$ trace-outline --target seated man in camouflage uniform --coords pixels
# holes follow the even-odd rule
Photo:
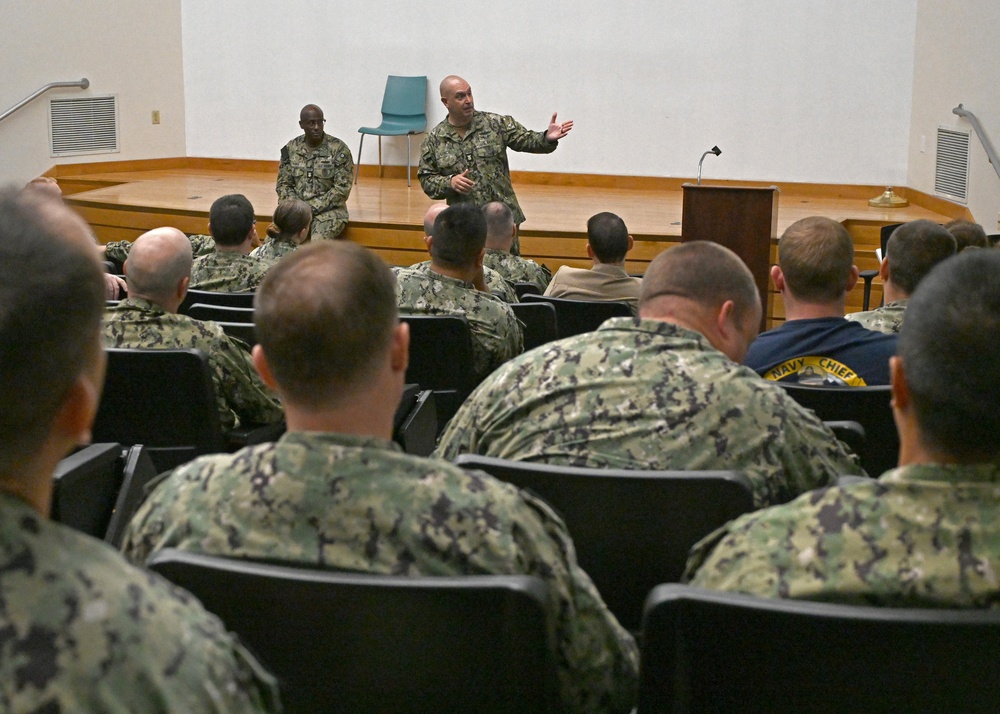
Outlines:
[[[510,303],[519,302],[513,284],[509,281],[499,272],[486,265],[484,256],[483,274],[488,291],[505,302]],[[434,224],[438,215],[447,208],[447,204],[441,203],[435,203],[426,211],[423,222],[425,231],[424,240],[430,254],[434,231]],[[411,265],[410,269],[425,272],[430,272],[431,261],[427,260]]]
[[[311,104],[301,109],[299,125],[304,134],[290,141],[282,148],[276,187],[279,201],[290,199],[299,199],[309,204],[313,213],[313,236],[318,239],[333,239],[338,237],[347,225],[349,217],[346,202],[352,189],[354,165],[350,150],[341,140],[324,132],[325,119],[321,108]]]
[[[929,220],[917,220],[900,225],[892,234],[887,242],[886,253],[880,266],[880,275],[883,282],[884,306],[869,311],[846,314],[846,319],[857,322],[868,329],[889,334],[899,333],[902,324],[908,299],[919,283],[935,265],[956,253],[956,240],[948,230]]]
[[[473,206],[462,204],[441,210],[435,222],[430,247],[432,258],[426,270],[412,268],[395,270],[397,284],[396,291],[400,312],[405,315],[459,315],[467,318],[472,334],[474,371],[480,378],[490,373],[504,362],[523,351],[523,335],[521,325],[507,304],[488,291],[483,275],[482,262],[485,249],[486,224],[481,210]]]
[[[690,242],[664,251],[650,265],[643,283],[639,318],[612,318],[597,330],[549,343],[503,365],[472,393],[443,432],[435,455],[451,459],[464,452],[520,461],[580,466],[634,469],[728,469],[744,471],[752,483],[757,506],[785,502],[807,490],[832,483],[839,475],[862,473],[857,460],[815,416],[792,400],[780,386],[768,383],[738,363],[757,332],[763,308],[750,271],[734,253],[714,243]]]
[[[892,358],[892,404],[900,439],[900,465],[879,478],[809,493],[788,504],[741,516],[694,547],[687,569],[692,585],[772,597],[911,607],[995,607],[1000,597],[1000,502],[997,495],[1000,488],[1000,355],[994,342],[1000,329],[1000,252],[975,249],[942,262],[921,283],[910,300],[899,341],[899,354]]]
[[[190,289],[220,292],[243,292],[255,290],[271,266],[271,261],[259,259],[249,254],[258,242],[253,206],[241,193],[219,197],[211,206],[209,216],[209,229],[215,244],[215,250],[196,259],[192,267]]]
[[[99,402],[105,362],[99,332],[104,299],[104,282],[88,226],[57,199],[29,189],[22,193],[0,192],[0,373],[4,387],[0,401],[0,672],[0,711],[12,712],[276,712],[274,682],[228,635],[223,625],[190,596],[148,572],[134,568],[108,546],[48,519],[55,466],[74,446],[86,440]]]
[[[484,267],[492,268],[510,282],[531,282],[540,294],[544,293],[552,276],[548,268],[533,261],[525,259],[511,253],[512,244],[517,230],[511,209],[501,202],[490,202],[483,208],[487,223],[486,253],[484,257]]]
[[[255,424],[279,423],[283,415],[278,399],[260,380],[252,365],[248,346],[228,336],[217,323],[193,319],[176,313],[186,294],[192,262],[190,245],[184,234],[174,228],[158,228],[144,234],[136,240],[125,265],[129,286],[129,297],[107,310],[103,331],[105,346],[117,348],[196,348],[206,352],[211,367],[221,424],[226,429]]]
[[[258,292],[255,363],[263,378],[277,390],[286,406],[289,430],[278,442],[247,447],[237,454],[202,457],[178,469],[156,489],[128,526],[123,549],[133,562],[144,562],[160,548],[170,547],[234,557],[312,563],[325,568],[396,575],[530,574],[547,581],[558,668],[566,712],[628,712],[634,701],[637,662],[634,641],[612,616],[591,582],[575,561],[573,546],[564,524],[546,504],[481,472],[465,472],[447,463],[403,454],[391,440],[394,411],[402,393],[408,360],[409,331],[397,318],[392,274],[376,254],[347,241],[321,242],[302,247],[276,265]]]

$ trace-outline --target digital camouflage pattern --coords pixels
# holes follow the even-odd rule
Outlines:
[[[476,110],[463,138],[446,118],[429,132],[423,144],[417,175],[425,194],[434,199],[445,199],[449,205],[466,202],[481,206],[493,201],[500,201],[510,208],[518,225],[526,220],[512,186],[506,150],[534,153],[552,153],[559,143],[547,141],[544,131],[529,131],[511,117]],[[469,176],[476,184],[468,194],[459,194],[451,188],[450,178],[469,169]]]
[[[219,620],[205,611],[191,595],[156,576],[127,564],[119,554],[100,542],[42,518],[26,504],[7,494],[0,498],[0,712],[64,712],[113,713],[136,712],[194,714],[280,711],[275,682],[245,650],[232,640]]]
[[[852,313],[845,315],[846,319],[861,323],[867,329],[889,334],[899,333],[902,326],[907,299],[894,301],[876,309],[862,312]]]
[[[219,292],[243,292],[256,290],[274,263],[270,261],[232,251],[216,251],[195,259],[192,268],[189,289]]]
[[[811,492],[792,502],[739,517],[694,546],[686,574],[692,585],[769,597],[895,606],[994,607],[1000,598],[1000,464],[961,465],[928,464],[907,466],[887,472],[879,479]]]
[[[115,262],[119,265],[123,265],[127,258],[132,246],[132,241],[125,240],[110,242],[105,245],[105,253],[106,259]],[[196,258],[211,253],[215,251],[215,240],[209,235],[196,234],[187,236],[191,243],[193,256]]]
[[[260,260],[269,261],[273,263],[282,257],[294,251],[299,246],[293,241],[281,238],[269,238],[263,244],[251,252],[251,256]]]
[[[486,266],[484,261],[484,278],[487,286],[493,295],[510,304],[518,302],[516,291],[512,283],[506,279],[497,271]],[[422,272],[426,274],[431,274],[431,260],[426,260],[410,266],[410,269]]]
[[[505,362],[523,351],[523,335],[522,326],[507,303],[494,295],[477,290],[471,283],[430,271],[395,268],[397,304],[402,315],[457,315],[466,317],[469,323],[472,339],[474,371],[477,376],[484,377]]]
[[[539,294],[543,294],[552,277],[550,270],[545,266],[531,260],[525,259],[502,250],[487,248],[484,258],[484,268],[487,267],[498,273],[508,281],[532,283],[537,289]]]
[[[346,202],[351,192],[354,175],[354,164],[350,150],[342,141],[326,133],[319,147],[312,148],[307,145],[304,134],[292,140],[282,148],[276,190],[279,201],[293,198],[305,201],[313,210],[312,239],[334,239],[345,229],[349,218]]]
[[[240,425],[276,423],[283,418],[283,411],[277,397],[260,379],[252,363],[247,345],[226,335],[221,326],[213,322],[195,320],[183,315],[168,313],[152,302],[135,298],[128,298],[106,310],[103,328],[104,346],[112,348],[163,349],[197,348],[206,353],[209,360],[221,424],[224,429],[232,429]]]
[[[519,461],[640,470],[740,470],[752,483],[756,507],[785,502],[808,490],[833,483],[840,474],[863,474],[856,457],[844,447],[813,413],[802,408],[777,385],[768,383],[749,369],[733,363],[698,333],[657,319],[612,318],[595,331],[549,343],[503,365],[473,391],[446,428],[433,455],[450,460],[465,452]]]
[[[156,551],[167,547],[231,557],[314,563],[325,568],[382,574],[438,576],[497,574],[527,574],[542,577],[548,584],[562,694],[570,712],[628,712],[634,703],[637,667],[636,644],[608,610],[589,578],[578,566],[569,534],[560,518],[541,501],[483,473],[466,472],[450,464],[403,454],[394,443],[375,438],[312,432],[288,432],[278,442],[248,447],[237,453],[202,457],[176,470],[151,495],[129,525],[123,545],[124,554],[135,563],[145,563]]]

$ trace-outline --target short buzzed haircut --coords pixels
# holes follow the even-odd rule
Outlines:
[[[600,263],[619,263],[624,260],[628,251],[628,230],[623,220],[614,213],[602,212],[591,217],[587,223],[588,241]]]
[[[0,380],[4,386],[0,406],[0,471],[12,477],[46,440],[53,422],[72,384],[93,364],[100,354],[99,334],[104,307],[104,281],[94,248],[80,245],[58,233],[58,227],[46,219],[49,211],[68,211],[59,200],[39,194],[37,190],[18,191],[7,189],[0,191]]]
[[[708,307],[714,308],[729,300],[734,302],[733,316],[736,321],[743,321],[760,303],[759,292],[749,269],[734,252],[718,244],[705,241],[690,241],[670,248],[659,255],[649,264],[643,279],[639,300],[640,315],[659,297],[666,296],[686,298]]]
[[[513,232],[515,224],[512,211],[505,203],[494,201],[485,205],[482,209],[487,222],[487,244],[502,243],[506,249],[513,239]]]
[[[853,242],[846,228],[838,222],[826,217],[814,216],[797,221],[787,228],[778,243],[779,264],[788,288],[794,296],[801,300],[817,303],[829,303],[842,298],[850,280],[854,258]]]
[[[480,208],[471,204],[463,203],[448,207],[435,218],[431,248],[431,258],[447,267],[458,268],[466,268],[474,265],[479,252],[485,247],[486,233],[486,220]]]
[[[895,229],[887,242],[886,255],[891,281],[897,288],[907,294],[912,294],[921,280],[925,277],[936,264],[956,254],[956,240],[950,232],[940,225],[929,220],[916,220],[904,224]]]
[[[152,298],[165,299],[174,295],[181,280],[185,277],[190,277],[193,261],[191,244],[183,234],[175,234],[183,240],[169,240],[158,232],[163,229],[155,229],[138,237],[133,245],[125,262],[129,288],[132,292]],[[149,250],[154,243],[169,243],[169,250],[156,248]]]
[[[242,244],[247,237],[254,224],[254,211],[252,205],[246,197],[240,194],[231,194],[220,197],[212,204],[209,214],[210,228],[212,236],[216,243],[227,246],[234,246]]]
[[[353,393],[355,384],[361,383],[377,370],[388,349],[394,329],[398,323],[394,277],[382,259],[369,250],[348,241],[323,241],[305,245],[281,260],[268,273],[258,290],[255,300],[256,336],[282,394],[290,402],[303,407],[331,406]]]
[[[975,250],[965,252],[936,266],[920,284],[908,304],[899,339],[899,350],[921,435],[932,450],[963,462],[996,462],[1000,455],[1000,351],[995,348],[1000,328],[1000,251]]]
[[[992,246],[990,241],[983,227],[977,223],[966,220],[958,219],[945,224],[944,228],[950,232],[956,240],[957,248],[958,253],[969,247],[987,248]]]

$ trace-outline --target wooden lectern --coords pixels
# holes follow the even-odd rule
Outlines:
[[[770,250],[772,239],[777,238],[777,217],[779,188],[775,187],[751,187],[684,184],[683,188],[683,207],[681,241],[705,240],[718,243],[734,251],[749,267],[760,293],[766,318],[769,286]]]

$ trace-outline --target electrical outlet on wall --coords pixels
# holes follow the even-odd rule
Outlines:
[[[152,124],[156,125],[160,124],[160,110],[152,110]]]

